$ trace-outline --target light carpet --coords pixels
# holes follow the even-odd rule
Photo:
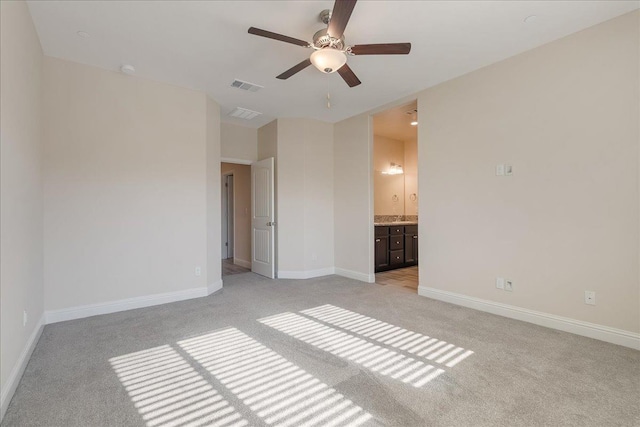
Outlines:
[[[336,276],[305,280],[270,280],[248,273],[224,277],[224,290],[205,298],[60,323],[46,326],[1,426],[266,426],[364,425],[415,426],[640,426],[640,352],[630,349],[420,297],[408,289],[367,284]]]

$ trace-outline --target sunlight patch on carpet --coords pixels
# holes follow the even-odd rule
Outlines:
[[[305,315],[345,330],[423,358],[451,368],[472,354],[474,352],[416,332],[409,331],[403,328],[332,305],[328,304],[300,312]]]
[[[247,426],[248,422],[174,349],[167,345],[161,346],[108,359],[119,379],[124,386],[132,401],[148,427],[206,426],[235,427]]]
[[[379,374],[393,378],[416,387],[422,387],[430,381],[442,374],[443,370],[401,354],[395,351],[371,343],[365,340],[293,313],[281,313],[258,321],[301,341],[339,357],[349,360]]]
[[[235,328],[230,328],[179,342],[181,347],[257,415],[268,424],[282,427],[323,425],[328,426],[346,426],[357,427],[369,421],[373,417],[357,405],[335,390],[281,356]]]

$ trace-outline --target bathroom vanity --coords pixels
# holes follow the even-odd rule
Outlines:
[[[405,222],[381,223],[374,224],[375,228],[374,246],[375,248],[375,272],[379,272],[394,269],[417,265],[418,261],[418,226],[416,222]]]

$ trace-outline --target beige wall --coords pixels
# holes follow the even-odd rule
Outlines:
[[[420,286],[446,291],[630,331],[640,331],[638,238],[639,234],[638,157],[639,125],[639,15],[636,11],[424,91],[419,95],[420,127],[419,141],[420,187]],[[496,275],[514,280],[514,292],[498,291],[495,286]],[[495,166],[501,163],[514,165],[512,177],[495,176]],[[584,304],[584,290],[596,291],[596,306]]]
[[[206,215],[206,268],[203,272],[209,293],[219,290],[222,286],[221,255],[221,187],[220,162],[221,157],[220,116],[220,106],[212,99],[206,96],[206,122],[205,126],[206,132]]]
[[[44,129],[45,158],[44,171],[44,201],[45,304],[47,311],[163,293],[201,289],[207,285],[207,265],[211,281],[219,277],[220,192],[219,116],[217,105],[201,93],[57,59],[45,58]],[[218,251],[217,263],[207,263],[209,245],[209,259]],[[195,275],[195,266],[203,268],[200,278]],[[207,181],[207,164],[212,167]]]
[[[251,260],[251,166],[247,165],[226,163],[221,164],[221,174],[233,173],[234,205],[234,263],[246,267],[250,266]]]
[[[333,219],[333,161],[333,124],[309,119],[277,119],[277,166],[278,216],[276,229],[278,237],[278,277],[294,277],[316,275],[321,275],[320,270],[333,269],[334,264]]]
[[[256,129],[223,122],[220,126],[221,150],[221,157],[225,160],[230,162],[235,161],[255,162],[258,158],[258,130]]]
[[[41,325],[43,310],[43,245],[41,111],[43,54],[26,3],[2,1],[0,5],[0,162],[0,236],[0,387],[1,393],[0,420],[4,414],[21,374],[21,353],[28,350],[31,336],[36,338]],[[28,318],[27,324],[23,327],[23,310],[27,312]]]
[[[277,120],[275,120],[259,128],[257,133],[258,141],[257,154],[258,152],[258,160],[263,160],[272,157],[277,158],[278,123]]]
[[[373,268],[373,222],[374,218],[373,205],[373,137],[370,132],[371,120],[369,114],[362,114],[334,124],[334,188],[333,192],[334,206],[334,244],[336,273],[360,280],[370,282],[374,281]]]

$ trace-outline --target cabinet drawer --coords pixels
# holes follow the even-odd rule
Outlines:
[[[404,236],[390,236],[389,247],[390,251],[396,250],[400,250],[404,248]]]
[[[375,226],[375,236],[387,236],[389,233],[389,227],[387,226]]]
[[[394,226],[390,227],[390,234],[393,235],[400,235],[404,234],[404,227],[402,226]]]
[[[411,225],[409,226],[405,226],[405,234],[417,234],[418,232],[418,226],[416,225]]]
[[[390,256],[390,263],[391,265],[404,263],[404,250],[394,250],[396,251],[391,251],[389,252]]]

